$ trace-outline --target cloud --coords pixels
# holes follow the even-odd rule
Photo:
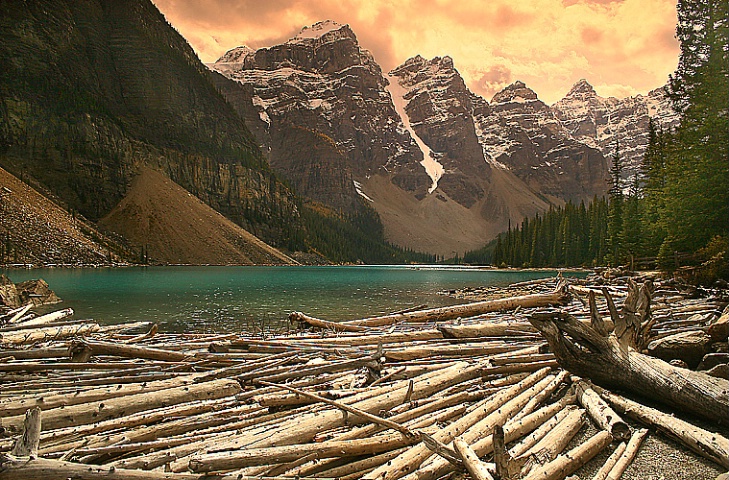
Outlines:
[[[678,45],[673,36],[676,21],[675,0],[527,0],[516,3],[510,0],[401,0],[397,2],[390,0],[236,0],[153,0],[166,17],[191,44],[203,61],[211,62],[231,48],[245,44],[255,49],[283,42],[295,35],[302,27],[327,19],[349,24],[357,36],[362,47],[370,50],[385,73],[418,53],[426,58],[449,55],[471,89],[490,98],[494,91],[518,79],[523,80],[549,104],[562,97],[579,78],[587,78],[603,96],[609,92],[646,92],[663,84],[677,65]],[[604,93],[597,85],[605,85]]]

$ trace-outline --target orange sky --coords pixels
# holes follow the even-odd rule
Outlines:
[[[385,73],[417,54],[427,58],[449,55],[472,90],[490,100],[494,93],[516,80],[522,80],[550,105],[564,96],[576,81],[585,77],[602,96],[626,97],[662,86],[676,67],[679,48],[674,35],[676,20],[675,0],[469,0],[152,0],[168,20],[189,42],[204,62],[212,62],[231,48],[242,45],[259,48],[281,43],[294,36],[302,27],[327,19],[350,25],[364,48],[370,50]]]

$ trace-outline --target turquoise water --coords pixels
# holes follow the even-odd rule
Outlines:
[[[508,284],[527,280],[554,276],[556,272],[499,271],[464,268],[367,266],[346,266],[317,267],[143,267],[104,269],[60,269],[10,270],[3,271],[15,282],[42,277],[65,302],[52,308],[73,307],[76,319],[93,319],[107,325],[131,321],[150,321],[159,323],[163,331],[228,332],[258,328],[277,329],[287,324],[288,312],[299,311],[328,320],[344,320],[388,313],[423,304],[433,307],[457,303],[454,299],[436,293],[441,290]]]

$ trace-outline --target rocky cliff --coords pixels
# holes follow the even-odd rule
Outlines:
[[[637,95],[622,99],[600,97],[588,82],[584,78],[575,84],[565,97],[550,108],[574,139],[601,151],[605,157],[612,158],[618,145],[620,155],[624,162],[625,169],[624,174],[627,179],[638,170],[648,142],[648,129],[649,121],[652,117],[662,129],[667,131],[679,124],[679,117],[672,108],[663,88],[654,89],[647,95]]]
[[[4,3],[0,32],[0,165],[19,175],[36,179],[70,208],[95,221],[105,215],[124,198],[132,179],[144,165],[158,170],[215,209],[256,234],[279,245],[287,243],[299,225],[297,205],[292,192],[273,175],[241,118],[212,85],[208,72],[185,41],[148,0],[122,0],[110,2],[95,0],[69,0],[24,2],[15,0]]]
[[[488,110],[482,109],[475,117],[479,138],[485,153],[492,161],[503,165],[514,173],[534,190],[541,193],[554,202],[569,200],[574,202],[589,201],[594,195],[603,196],[607,191],[609,177],[607,161],[600,151],[573,139],[569,133],[547,105],[538,98],[537,94],[522,82],[517,81],[496,94],[491,101]]]
[[[361,180],[376,174],[389,173],[396,185],[408,191],[422,193],[430,184],[427,174],[418,166],[423,155],[413,140],[404,129],[386,89],[387,81],[370,53],[359,46],[355,34],[348,26],[326,21],[305,29],[286,43],[254,51],[245,47],[233,49],[210,67],[250,90],[250,102],[258,113],[259,125],[251,127],[271,164],[281,171],[289,171],[294,167],[290,164],[305,162],[297,153],[302,144],[288,145],[280,139],[271,138],[286,132],[289,126],[302,127],[317,132],[325,143],[331,140],[347,159],[347,174]],[[352,183],[339,192],[342,196],[357,193]],[[232,100],[241,112],[250,107],[242,104]],[[223,90],[227,97],[231,98],[232,86]],[[274,152],[273,143],[283,147]],[[339,176],[337,172],[324,172]],[[300,180],[292,178],[294,185]],[[340,184],[338,178],[332,184]],[[345,204],[336,207],[349,207]]]

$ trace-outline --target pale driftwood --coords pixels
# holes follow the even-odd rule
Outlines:
[[[16,441],[11,452],[15,456],[33,456],[37,455],[41,431],[41,409],[36,407],[27,411],[24,422],[23,429],[23,433]]]
[[[289,321],[294,325],[303,325],[307,324],[321,329],[330,330],[337,332],[365,332],[371,329],[361,326],[349,325],[339,322],[328,321],[309,316],[301,312],[292,312],[289,316]]]
[[[561,400],[517,420],[510,420],[504,426],[505,442],[511,442],[548,421],[554,417],[559,416],[567,403],[573,402],[574,398],[565,397]],[[434,461],[420,468],[407,477],[408,479],[429,480],[434,480],[447,474],[450,469],[449,463],[436,458]],[[493,436],[487,431],[485,435],[481,435],[475,443],[470,443],[472,448],[480,458],[493,451]],[[466,434],[461,436],[471,442],[480,434],[470,429]]]
[[[389,315],[344,322],[341,322],[347,326],[360,327],[376,327],[390,325],[405,322],[423,323],[428,322],[436,322],[454,319],[460,317],[464,318],[471,317],[491,312],[506,310],[512,310],[518,307],[524,308],[543,307],[567,304],[570,297],[565,286],[561,286],[552,293],[527,295],[452,306],[429,309],[401,314]]]
[[[593,390],[591,385],[583,380],[581,380],[575,383],[576,389],[577,401],[582,405],[593,420],[599,427],[610,432],[614,439],[618,441],[627,441],[631,436],[631,430],[627,423],[624,422],[618,414],[611,409],[607,403]]]
[[[524,406],[535,392],[547,386],[551,380],[547,375],[549,369],[544,369],[534,373],[517,384],[500,391],[480,404],[469,413],[437,432],[434,436],[438,441],[448,444],[458,435],[462,435],[468,439],[466,432],[490,432],[494,425],[501,423],[520,408]],[[392,461],[390,465],[376,469],[363,478],[387,480],[400,478],[418,469],[423,462],[433,454],[425,445],[417,445]]]
[[[23,345],[32,344],[43,341],[65,339],[77,336],[83,336],[100,331],[101,327],[96,323],[83,323],[85,324],[68,325],[53,327],[36,328],[0,333],[0,345]]]
[[[544,369],[531,375],[517,384],[503,390],[477,405],[470,413],[450,424],[432,436],[442,443],[449,443],[456,437],[488,417],[494,412],[498,412],[499,416],[492,416],[492,421],[497,424],[502,416],[511,413],[502,408],[508,401],[536,384],[547,376],[548,370]],[[432,453],[425,445],[421,444],[415,446],[391,461],[388,465],[378,468],[366,475],[364,479],[379,480],[398,479],[417,469]]]
[[[642,422],[656,427],[661,431],[678,440],[695,452],[729,469],[729,439],[717,433],[707,431],[675,417],[612,393],[604,391],[600,394],[617,409],[629,416],[637,419]]]
[[[519,345],[509,345],[502,343],[495,343],[493,344],[486,343],[482,344],[454,345],[426,345],[401,348],[394,350],[385,350],[384,355],[388,361],[406,361],[438,356],[445,357],[469,357],[498,354],[517,350],[521,348]]]
[[[569,415],[578,408],[576,405],[567,405],[555,413],[543,423],[531,429],[523,431],[526,433],[531,432],[524,437],[509,450],[509,454],[514,458],[522,456],[531,449]],[[505,441],[508,442],[514,439],[510,434],[513,427],[511,423],[507,423],[504,428],[505,432]],[[484,448],[480,444],[479,448]]]
[[[612,439],[610,433],[604,430],[599,432],[586,441],[568,452],[559,456],[550,462],[531,471],[528,476],[524,477],[524,480],[559,480],[576,471],[611,443]]]
[[[523,465],[520,476],[525,476],[532,470],[552,460],[565,449],[568,444],[584,424],[584,411],[578,410],[573,410],[548,433],[526,452],[516,459],[517,463]]]
[[[397,423],[369,413],[365,411],[355,407],[321,397],[321,396],[307,392],[285,385],[275,384],[263,381],[257,382],[269,386],[284,389],[301,396],[307,397],[315,401],[324,403],[367,420],[373,423],[395,430],[408,437],[415,437],[416,435],[407,428]]]
[[[31,327],[35,327],[50,324],[66,318],[72,316],[74,313],[73,309],[69,308],[53,312],[28,320],[27,320],[17,324],[24,328]]]
[[[416,436],[404,436],[397,434],[389,434],[364,439],[282,446],[281,447],[253,448],[202,455],[189,460],[189,469],[197,473],[217,471],[225,471],[253,465],[261,465],[288,462],[313,453],[319,458],[366,455],[370,455],[414,444],[421,440]]]
[[[80,343],[91,348],[92,355],[105,355],[132,358],[155,360],[167,362],[179,362],[191,360],[193,356],[185,353],[148,347],[119,343],[87,340]]]
[[[625,450],[611,470],[607,477],[612,480],[619,480],[624,472],[636,456],[642,442],[648,433],[648,429],[642,429],[635,432],[631,437],[627,445]]]
[[[461,437],[456,437],[453,442],[455,451],[458,453],[465,467],[474,480],[494,480],[494,478],[488,470],[486,466],[466,442]]]
[[[196,399],[206,399],[221,398],[234,395],[240,391],[240,386],[237,382],[230,380],[218,380],[210,382],[172,388],[146,393],[141,393],[124,397],[107,399],[102,402],[79,404],[61,408],[55,408],[43,412],[43,422],[46,429],[53,429],[96,422],[150,409],[163,406],[190,401]],[[0,419],[2,426],[10,431],[19,431],[22,425],[23,416],[14,416]]]
[[[592,480],[607,480],[608,476],[615,465],[622,455],[625,450],[627,446],[625,442],[621,442],[593,477]]]
[[[500,337],[508,335],[517,335],[521,333],[532,334],[538,332],[533,326],[527,322],[504,322],[483,321],[472,324],[452,325],[443,324],[438,326],[438,330],[442,333],[445,338],[457,338],[461,339],[470,338],[495,337]]]
[[[194,474],[185,474],[123,469],[113,467],[89,465],[57,460],[51,460],[35,457],[17,457],[0,452],[0,480],[72,479],[77,480],[208,480],[209,476]],[[223,475],[215,477],[215,480],[263,480],[259,477],[251,477],[239,475]],[[266,480],[290,480],[290,478],[279,477],[281,478],[270,477]]]
[[[150,392],[194,383],[194,376],[183,376],[167,380],[94,388],[70,395],[64,393],[56,394],[39,394],[19,398],[15,397],[0,400],[0,411],[3,417],[19,415],[30,407],[40,407],[44,410],[98,401],[146,392]],[[109,383],[113,384],[114,379],[112,377]]]
[[[644,344],[647,330],[651,324],[649,307],[651,287],[645,285],[640,289],[633,283],[620,315],[611,306],[614,316],[615,330],[605,337],[598,329],[584,324],[571,315],[561,312],[547,312],[532,315],[530,320],[546,337],[560,364],[571,372],[590,379],[595,383],[602,386],[622,389],[646,396],[685,412],[695,414],[711,420],[729,423],[729,381],[709,376],[703,373],[675,367],[661,360],[640,353],[637,349]]]

